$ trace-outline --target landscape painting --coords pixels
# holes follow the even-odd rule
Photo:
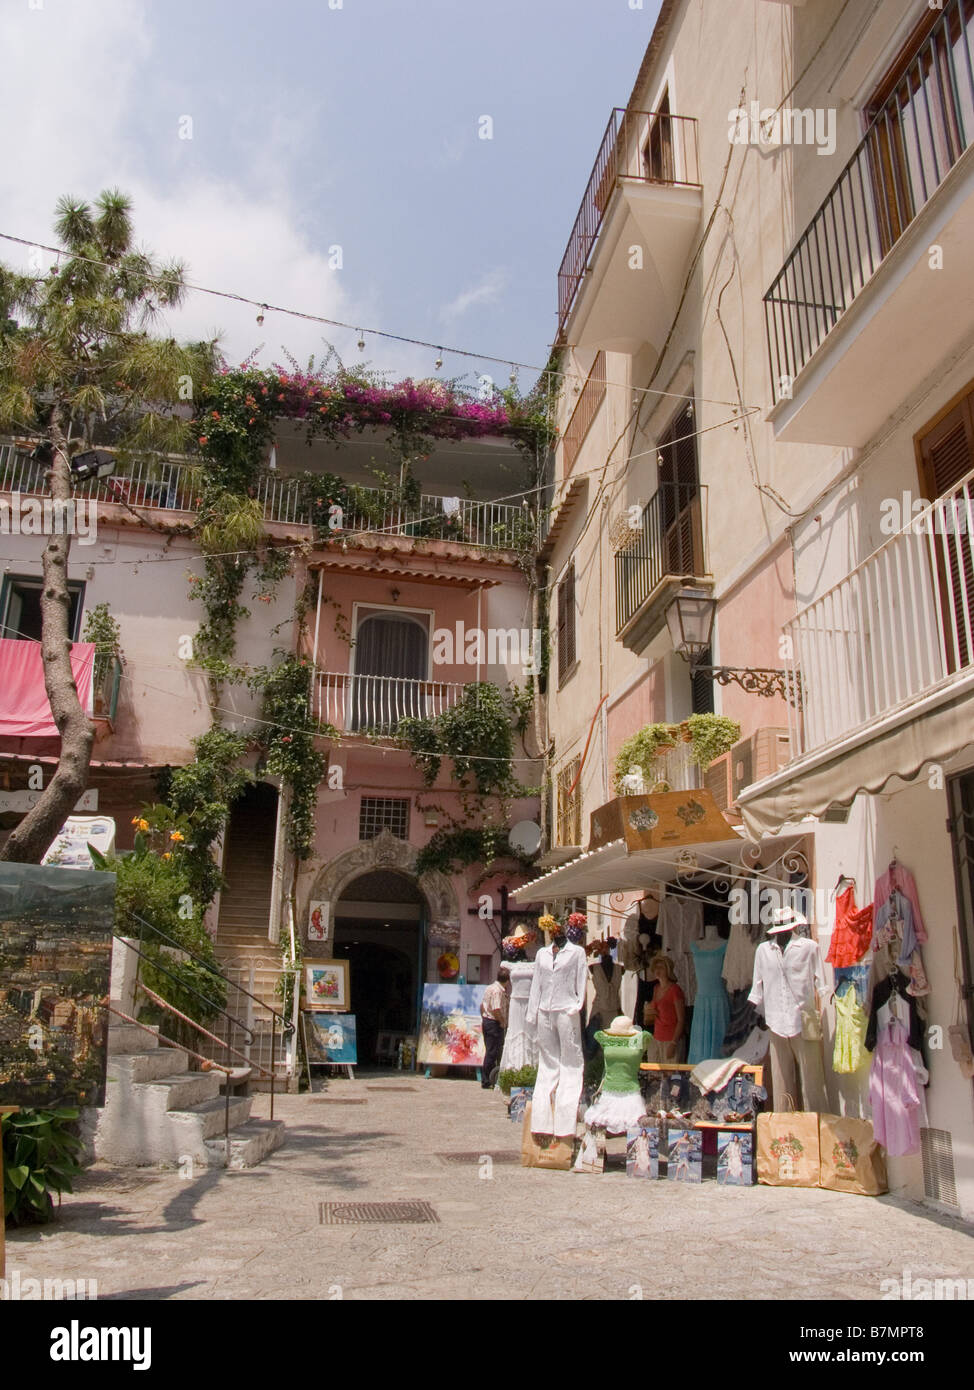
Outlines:
[[[115,874],[92,870],[0,862],[0,1095],[7,1104],[43,1108],[62,1105],[97,1106],[104,1105],[107,1051],[107,1014],[100,1001],[109,995],[115,891]]]
[[[307,1016],[308,1026],[307,1033],[309,1060],[312,1064],[326,1063],[344,1065],[357,1065],[356,1017],[351,1014],[312,1013]]]
[[[419,1065],[445,1065],[480,1067],[484,1059],[484,1046],[479,1008],[486,988],[482,985],[461,985],[428,983],[424,985],[418,1051]]]

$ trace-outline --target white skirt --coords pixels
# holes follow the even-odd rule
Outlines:
[[[584,1113],[584,1123],[588,1126],[599,1128],[615,1133],[624,1133],[630,1128],[636,1127],[640,1118],[646,1113],[646,1105],[640,1091],[621,1094],[604,1090]]]

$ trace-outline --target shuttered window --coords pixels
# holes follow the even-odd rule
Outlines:
[[[966,503],[962,495],[958,506],[946,509],[945,525],[935,541],[940,596],[949,669],[953,671],[969,664],[974,656],[968,622],[965,616],[965,597],[968,615],[974,613],[974,561],[971,532],[966,526],[967,514]],[[918,439],[927,500],[933,500],[955,492],[961,479],[974,468],[974,395],[973,391]]]
[[[664,553],[664,574],[692,577],[704,574],[701,515],[693,404],[689,401],[671,423],[658,445],[660,458],[659,477],[660,512]]]
[[[573,562],[568,568],[558,587],[557,596],[557,648],[559,681],[564,680],[576,664],[575,568]]]

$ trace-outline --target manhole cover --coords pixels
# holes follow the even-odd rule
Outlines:
[[[376,1084],[367,1085],[366,1089],[370,1091],[399,1092],[414,1092],[417,1088],[411,1085],[404,1085],[390,1084],[388,1085]]]
[[[323,1202],[319,1204],[319,1224],[400,1224],[439,1223],[439,1218],[430,1203],[424,1200],[414,1199],[397,1202]]]
[[[520,1154],[507,1151],[486,1151],[478,1151],[443,1153],[435,1155],[448,1163],[478,1163],[486,1157],[499,1164],[520,1164],[521,1158]]]

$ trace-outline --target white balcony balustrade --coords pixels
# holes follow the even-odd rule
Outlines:
[[[943,495],[835,585],[799,612],[784,630],[792,638],[791,678],[802,693],[803,713],[790,710],[792,743],[797,756],[811,753],[969,673],[974,659],[974,473],[970,473],[951,491]]]
[[[407,718],[431,718],[458,704],[462,697],[464,685],[395,677],[316,671],[313,684],[313,713],[318,723],[345,732],[393,734],[400,720]]]

